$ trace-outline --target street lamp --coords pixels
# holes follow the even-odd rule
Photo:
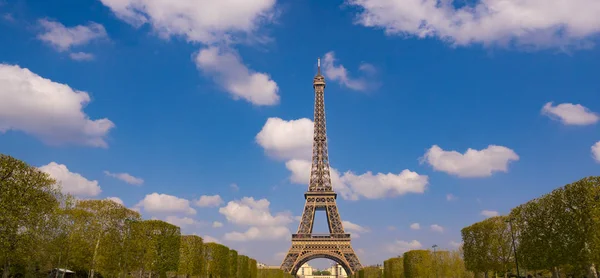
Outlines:
[[[434,265],[436,266],[434,266],[436,277],[437,278],[438,276],[437,265],[436,248],[438,247],[435,243],[432,247],[434,252],[433,251],[434,255]]]
[[[514,251],[515,260],[517,275],[517,277],[520,277],[518,262],[517,252],[516,247],[514,234],[512,224],[513,218],[508,218],[508,219],[504,221],[509,224],[510,231],[511,233],[512,243],[512,247]]]

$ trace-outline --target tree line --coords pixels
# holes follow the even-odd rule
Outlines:
[[[516,261],[520,267],[519,276],[523,277],[550,276],[554,278],[562,277],[580,277],[595,278],[599,276],[596,266],[600,264],[600,177],[588,177],[556,189],[549,193],[512,209],[508,215],[489,218],[462,229],[462,237],[464,244],[464,258],[467,269],[482,274],[487,278],[489,273],[505,276],[516,276]]]
[[[142,220],[141,214],[111,200],[77,200],[72,196],[62,193],[56,181],[40,170],[10,156],[0,154],[0,269],[3,278],[14,277],[46,277],[55,268],[74,270],[76,277],[120,277],[187,277],[210,278],[282,278],[291,276],[280,270],[258,269],[256,260],[218,243],[204,242],[201,237],[194,235],[182,235],[179,227],[160,220]]]
[[[488,277],[491,273],[496,277],[550,277],[554,278],[567,277],[578,277],[596,278],[600,276],[597,267],[600,263],[600,177],[588,177],[559,188],[547,194],[512,209],[508,215],[492,217],[466,227],[461,230],[463,246],[456,251],[411,250],[398,257],[390,258],[384,262],[384,269],[382,274],[372,271],[355,277],[376,278],[440,278],[451,277],[455,278]],[[517,276],[517,261],[520,269]]]

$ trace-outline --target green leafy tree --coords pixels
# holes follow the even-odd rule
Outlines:
[[[258,270],[257,261],[254,259],[249,259],[248,263],[249,265],[250,278],[257,278],[258,274]]]
[[[384,262],[384,277],[387,278],[404,278],[404,270],[403,257],[394,257],[396,258],[391,258],[385,261]]]
[[[203,241],[201,237],[193,235],[186,235],[181,237],[180,254],[178,274],[188,276],[199,276],[204,273],[203,268],[205,264],[204,260]]]
[[[433,259],[433,257],[430,250],[412,250],[407,252],[403,254],[404,262],[404,276],[407,278],[426,278],[435,277]]]
[[[216,243],[212,242],[205,245],[205,249],[208,255],[207,257],[208,265],[208,273],[210,277],[217,278],[229,278],[229,270],[230,272],[229,263],[230,259],[229,254],[229,248],[223,245]]]
[[[36,248],[38,244],[36,240],[41,238],[36,235],[38,230],[56,209],[59,204],[57,197],[61,193],[55,181],[46,174],[22,161],[6,155],[0,154],[0,263],[3,267],[2,278],[8,278],[12,264],[25,264],[29,256]]]
[[[232,278],[238,277],[238,252],[235,250],[229,250],[229,277],[234,277]]]
[[[238,258],[238,272],[237,270],[238,276],[236,277],[241,278],[250,278],[251,274],[250,275],[249,259],[247,256],[243,255],[239,255]]]

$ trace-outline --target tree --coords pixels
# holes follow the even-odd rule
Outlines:
[[[405,252],[403,256],[404,260],[404,276],[407,278],[422,278],[435,277],[434,267],[433,262],[431,251],[427,250],[410,250],[412,251]]]
[[[56,209],[59,204],[57,197],[61,195],[60,188],[56,185],[56,181],[40,170],[10,156],[0,154],[0,263],[3,267],[3,278],[8,278],[12,263],[24,263],[25,255],[36,249],[36,232]]]
[[[236,277],[241,278],[250,278],[249,258],[247,256],[243,255],[238,255],[238,272],[237,270],[238,276]]]
[[[216,243],[212,242],[205,245],[205,249],[207,253],[208,270],[208,274],[214,278],[229,278],[229,270],[230,272],[229,264],[230,260],[229,253],[229,248],[223,245]]]
[[[463,242],[464,258],[465,264],[467,269],[474,272],[483,272],[486,277],[489,271],[502,272],[506,273],[508,267],[510,263],[511,253],[511,242],[510,231],[506,222],[507,217],[501,216],[489,218],[485,220],[474,224],[461,230]]]
[[[229,277],[233,277],[232,278],[238,277],[238,264],[237,266],[238,260],[238,252],[235,250],[229,250]]]
[[[122,205],[110,200],[81,200],[76,203],[75,208],[83,218],[80,224],[88,227],[83,228],[84,233],[84,237],[92,247],[92,254],[90,270],[90,277],[93,278],[97,267],[107,275],[116,276],[121,270],[121,266],[123,263],[123,254],[125,249],[124,242],[126,234],[126,222],[141,219],[140,214],[127,208]]]
[[[404,278],[404,271],[403,258],[401,257],[394,257],[396,258],[391,258],[385,261],[384,262],[384,277],[387,278]]]
[[[178,270],[179,275],[192,276],[198,276],[204,273],[203,268],[204,270],[205,263],[204,261],[203,240],[201,237],[193,235],[187,235],[181,236],[180,255]]]

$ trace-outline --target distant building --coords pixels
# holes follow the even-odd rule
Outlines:
[[[337,263],[334,264],[329,268],[325,270],[332,274],[330,275],[313,275],[313,271],[317,271],[319,269],[314,268],[307,263],[304,263],[297,272],[297,276],[301,278],[347,278],[348,276],[345,270]],[[279,269],[281,266],[269,266],[263,263],[257,262],[257,267],[260,269]]]

